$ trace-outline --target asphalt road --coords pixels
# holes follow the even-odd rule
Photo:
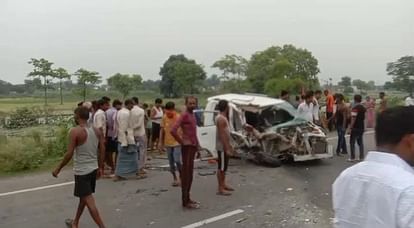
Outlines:
[[[278,168],[268,168],[259,166],[240,160],[232,160],[228,175],[229,181],[236,189],[235,193],[228,197],[216,195],[217,182],[215,176],[210,173],[215,171],[216,166],[201,162],[197,164],[192,192],[193,198],[201,202],[202,206],[199,210],[183,210],[180,205],[180,189],[171,186],[171,178],[169,172],[158,170],[150,170],[148,179],[116,182],[106,179],[98,181],[97,190],[95,195],[98,207],[104,220],[108,227],[123,228],[138,228],[142,227],[161,228],[177,228],[181,227],[192,228],[199,227],[205,223],[202,227],[247,227],[251,228],[260,227],[286,227],[290,228],[309,227],[321,228],[332,227],[331,185],[338,174],[344,169],[352,164],[347,162],[345,157],[336,157],[326,160],[286,164]],[[73,195],[73,177],[69,167],[61,175],[57,180],[48,173],[43,173],[0,179],[0,227],[26,228],[65,227],[64,220],[73,217],[77,204],[77,200]],[[95,227],[86,209],[80,223],[80,227]],[[366,150],[374,149],[373,133],[367,133],[365,137]],[[155,165],[167,164],[165,160],[155,160]],[[335,147],[336,139],[332,134],[330,141]]]

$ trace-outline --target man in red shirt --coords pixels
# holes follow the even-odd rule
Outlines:
[[[171,134],[182,147],[182,169],[180,175],[181,179],[182,193],[182,206],[189,209],[197,209],[200,207],[199,203],[195,201],[190,199],[190,192],[193,179],[194,159],[199,147],[199,142],[197,136],[197,125],[196,118],[193,111],[196,107],[197,102],[195,97],[189,96],[191,97],[186,97],[185,103],[186,107],[186,111],[182,114],[173,127],[171,131]],[[178,133],[180,127],[182,131],[181,137]]]
[[[332,131],[332,122],[331,120],[333,115],[334,107],[334,99],[333,94],[332,96],[328,90],[326,90],[325,89],[324,94],[326,98],[326,119],[329,120],[328,123],[328,127],[329,131]]]

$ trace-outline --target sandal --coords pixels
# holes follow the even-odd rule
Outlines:
[[[137,181],[138,180],[145,179],[148,177],[145,175],[140,174],[136,176]]]
[[[65,223],[68,228],[72,228],[73,224],[73,221],[75,220],[71,219],[67,219],[66,218]]]
[[[215,194],[222,196],[231,196],[232,194],[228,192],[223,191],[219,191]]]
[[[184,206],[182,206],[186,209],[191,209],[189,210],[196,209],[200,209],[200,205],[198,204],[188,203],[190,204],[188,204]]]
[[[193,200],[190,199],[189,202],[191,204],[198,204],[199,206],[200,202]]]
[[[235,191],[235,189],[229,186],[227,186],[223,188],[225,189],[223,190],[230,191]]]
[[[115,176],[113,180],[115,182],[124,181],[128,179],[123,177],[117,176]]]
[[[179,187],[180,186],[179,182],[173,182],[172,185],[174,187]]]

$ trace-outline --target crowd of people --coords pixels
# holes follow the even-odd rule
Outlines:
[[[338,137],[336,152],[337,156],[348,155],[348,149],[345,135],[350,134],[349,146],[350,144],[349,162],[364,160],[364,153],[363,134],[366,128],[373,128],[374,126],[376,113],[381,113],[387,109],[387,100],[384,92],[379,92],[379,103],[377,108],[376,100],[368,96],[364,102],[359,94],[354,95],[353,100],[347,103],[343,94],[339,93],[333,94],[328,90],[323,91],[325,98],[325,111],[323,116],[321,110],[321,106],[322,90],[308,91],[298,99],[296,96],[297,103],[292,103],[297,109],[297,116],[324,128],[329,131],[336,129]],[[290,103],[288,91],[282,91],[280,98]],[[359,155],[356,159],[355,152],[355,146],[357,143],[359,147]]]
[[[195,97],[190,96],[185,99],[185,110],[177,113],[175,104],[170,101],[164,107],[162,99],[156,99],[153,107],[140,103],[138,97],[133,97],[122,102],[116,99],[110,105],[111,99],[107,97],[103,97],[97,101],[79,103],[74,113],[76,126],[70,130],[69,136],[70,140],[67,151],[62,161],[52,173],[57,178],[61,170],[73,157],[74,163],[75,184],[74,195],[79,198],[79,205],[74,219],[66,219],[67,227],[78,227],[80,217],[86,206],[98,227],[105,227],[92,195],[95,191],[96,180],[102,176],[119,181],[133,178],[139,179],[146,178],[147,151],[158,150],[167,155],[173,180],[172,186],[176,187],[181,186],[183,208],[196,209],[200,207],[200,203],[191,198],[190,193],[193,180],[194,161],[201,148],[197,136],[197,115],[193,112],[197,107],[197,101]],[[227,184],[225,179],[229,158],[233,153],[233,149],[230,143],[230,133],[228,119],[229,103],[223,100],[217,106],[219,113],[216,119],[217,131],[216,147],[218,152],[218,167],[217,174],[218,186],[217,195],[229,196],[234,189]]]
[[[198,102],[195,97],[190,96],[185,98],[185,109],[178,111],[175,104],[170,101],[163,105],[162,99],[156,98],[154,105],[142,104],[136,96],[122,102],[116,99],[111,102],[110,97],[103,97],[96,101],[79,103],[75,111],[75,121],[77,126],[71,129],[69,136],[70,140],[67,151],[62,161],[53,172],[53,176],[57,177],[61,170],[73,157],[74,161],[75,186],[74,195],[80,199],[75,219],[68,219],[65,223],[70,227],[78,227],[80,217],[85,207],[89,209],[90,214],[99,227],[105,227],[101,218],[92,195],[95,191],[96,179],[102,176],[118,181],[134,178],[139,179],[147,178],[147,151],[156,150],[167,155],[172,176],[172,186],[181,187],[183,208],[196,209],[200,207],[200,203],[194,200],[190,195],[193,178],[194,161],[201,148],[197,135],[197,129],[198,117],[195,112]],[[373,127],[376,112],[381,113],[387,110],[387,101],[383,92],[379,94],[379,108],[376,109],[376,101],[368,96],[364,102],[361,95],[355,95],[350,103],[346,103],[343,94],[331,94],[329,90],[322,91],[307,91],[298,101],[297,108],[298,117],[330,130],[336,129],[338,136],[336,155],[341,156],[348,153],[345,135],[350,133],[350,152],[348,161],[364,160],[364,153],[363,134],[366,127]],[[216,147],[218,158],[217,176],[218,186],[217,195],[228,196],[235,190],[226,183],[226,172],[228,167],[229,157],[233,155],[228,118],[229,106],[228,101],[220,100],[217,106],[218,114],[215,119],[217,132]],[[325,115],[321,115],[321,107],[320,103],[323,95],[326,108]],[[289,93],[282,91],[281,98],[288,101]],[[359,155],[356,159],[355,149],[356,143],[359,147]]]

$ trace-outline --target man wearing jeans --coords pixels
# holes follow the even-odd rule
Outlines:
[[[355,95],[354,98],[354,105],[351,112],[351,118],[352,116],[350,127],[349,125],[348,133],[350,133],[350,146],[351,152],[349,161],[351,162],[355,160],[355,142],[357,142],[359,146],[359,159],[356,160],[363,160],[364,158],[363,136],[364,130],[364,125],[366,109],[361,103],[362,99],[361,95]]]
[[[170,168],[170,172],[172,173],[173,177],[173,181],[172,186],[177,187],[181,184],[178,177],[176,174],[176,170],[180,175],[182,166],[181,157],[181,147],[180,145],[171,134],[172,128],[179,118],[179,114],[175,110],[175,104],[172,102],[168,102],[165,107],[165,113],[161,123],[161,128],[159,146],[159,150],[167,152]],[[181,134],[181,131],[178,132]]]

